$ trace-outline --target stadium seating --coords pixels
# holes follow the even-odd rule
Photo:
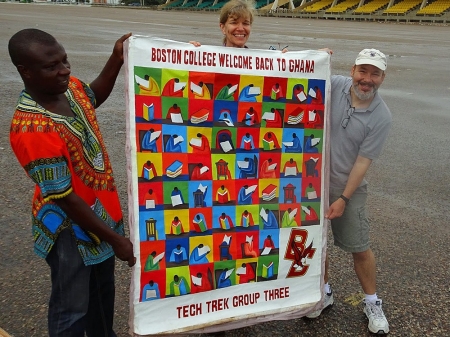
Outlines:
[[[184,9],[193,7],[197,5],[199,1],[200,0],[193,0],[189,1],[182,5],[177,8],[179,9]]]
[[[350,9],[355,7],[359,4],[360,0],[344,0],[344,1],[340,3],[333,6],[326,10],[326,13],[343,13]]]
[[[390,0],[372,0],[374,1],[369,2],[354,10],[353,14],[371,14],[383,8],[386,8],[389,3]]]
[[[228,1],[226,0],[219,2],[214,5],[211,6],[206,9],[214,10],[218,10],[222,8],[225,4]]]
[[[196,7],[196,9],[201,10],[211,6],[214,2],[215,1],[204,1]]]
[[[266,0],[260,0],[256,2],[255,7],[257,9],[262,8],[260,7],[266,6],[268,5],[268,1]],[[273,3],[273,1],[271,0],[270,3]]]
[[[330,6],[333,2],[333,0],[322,0],[304,8],[300,11],[306,13],[316,13],[321,10],[323,10]]]
[[[348,19],[351,17],[346,14],[351,14],[352,19],[361,20],[373,19],[390,21],[392,20],[412,22],[419,22],[428,21],[445,23],[450,21],[450,0],[428,0],[422,9],[419,9],[424,0],[366,0],[362,1],[358,0],[307,0],[305,4],[301,5],[302,0],[294,0],[294,5],[297,7],[292,10],[288,9],[290,0],[279,0],[277,9],[273,11],[271,10],[275,0],[255,0],[255,5],[258,15],[290,15],[315,18],[319,17],[328,18],[332,17]],[[169,3],[158,6],[159,9],[166,10],[180,10],[219,11],[230,0],[220,0],[215,4],[215,0],[204,0],[199,4],[199,0],[172,0]],[[358,7],[361,2],[364,4]]]
[[[175,8],[181,6],[184,1],[185,0],[176,0],[174,1],[173,1],[167,4],[162,7],[160,7],[164,10],[174,9]]]
[[[405,14],[416,7],[418,7],[422,2],[422,0],[403,0],[383,11],[383,14]]]
[[[425,6],[416,13],[418,15],[441,15],[446,11],[450,9],[450,1],[446,0],[437,0]]]

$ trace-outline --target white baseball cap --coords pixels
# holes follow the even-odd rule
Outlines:
[[[363,49],[358,55],[355,61],[355,65],[360,65],[367,64],[372,65],[378,68],[383,71],[385,71],[387,67],[387,60],[385,54],[384,54],[380,51],[376,49]]]

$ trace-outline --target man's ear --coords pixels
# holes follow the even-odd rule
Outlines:
[[[352,76],[350,77],[353,77],[356,66],[357,65],[353,65],[351,69],[350,75]]]
[[[16,67],[20,75],[24,78],[29,78],[30,76],[30,74],[27,68],[23,65],[17,65]]]

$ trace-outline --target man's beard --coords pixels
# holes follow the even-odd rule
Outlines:
[[[372,90],[368,92],[363,92],[359,90],[358,85],[359,84],[363,84],[364,86],[364,83],[358,82],[354,82],[352,86],[353,91],[357,98],[363,101],[365,101],[373,98],[378,89],[378,87],[374,85],[372,85]]]

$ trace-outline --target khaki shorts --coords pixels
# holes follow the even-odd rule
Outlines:
[[[344,213],[341,217],[331,220],[331,225],[335,245],[348,252],[354,253],[366,251],[370,248],[369,237],[369,222],[366,213],[366,208],[367,192],[355,192],[352,196],[349,203],[346,207]],[[338,191],[330,190],[329,199],[330,197],[330,204],[337,200],[342,193],[342,190]]]

